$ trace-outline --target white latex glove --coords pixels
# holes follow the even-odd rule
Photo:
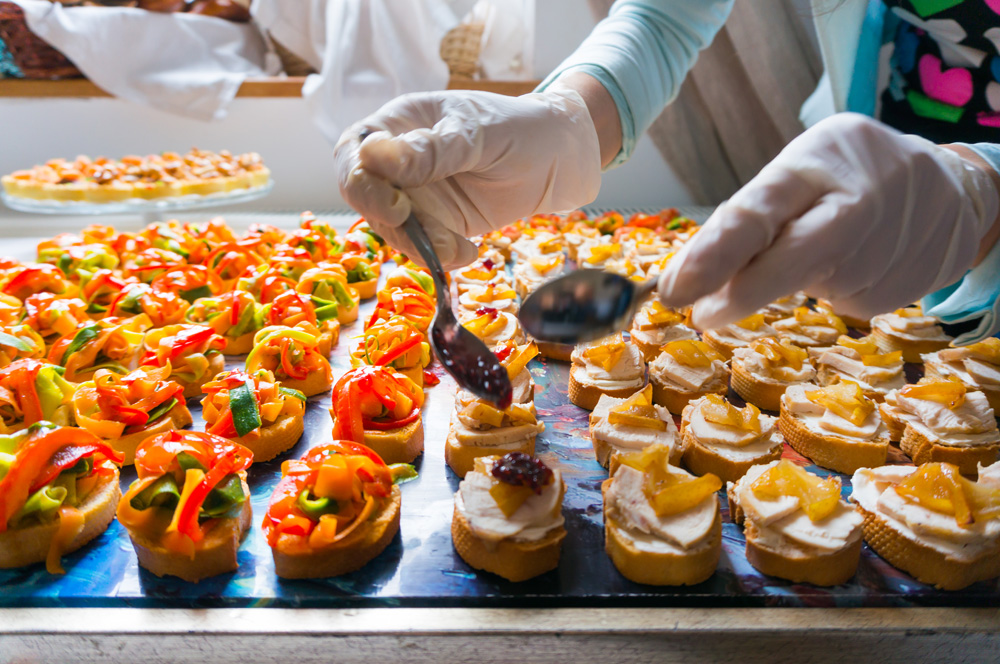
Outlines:
[[[905,136],[866,116],[844,113],[826,119],[797,137],[762,171],[716,211],[697,235],[669,262],[658,283],[661,301],[670,306],[694,304],[693,323],[706,330],[739,320],[777,298],[801,289],[832,301],[838,311],[862,319],[906,305],[961,278],[974,261],[981,240],[998,214],[998,193],[988,173],[952,152],[915,136]]]
[[[453,269],[474,261],[477,249],[465,238],[498,229],[524,216],[572,209],[591,202],[599,191],[601,167],[597,132],[581,95],[567,88],[552,87],[544,92],[512,97],[477,91],[452,91],[410,94],[398,98],[345,132],[335,148],[338,180],[343,197],[393,246],[420,263],[400,227],[412,207],[434,245],[445,269]],[[361,143],[358,135],[366,129],[375,131]]]

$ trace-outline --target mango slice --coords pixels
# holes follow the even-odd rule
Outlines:
[[[594,264],[601,263],[618,254],[621,249],[620,244],[616,243],[610,244],[598,244],[590,248],[590,253],[583,261],[589,264]]]
[[[765,319],[763,314],[758,313],[750,316],[736,323],[737,326],[750,331],[758,331],[765,323]]]
[[[534,495],[534,491],[528,486],[516,486],[495,480],[489,491],[494,500],[505,516],[508,518],[512,517],[528,498]]]
[[[533,257],[529,259],[529,262],[533,268],[541,274],[546,274],[563,264],[564,260],[562,253],[549,258],[539,257]]]
[[[737,408],[717,394],[710,394],[705,397],[706,402],[701,405],[701,411],[704,418],[708,421],[713,423],[759,434],[761,430],[759,409],[752,404],[748,404],[742,409]]]
[[[852,382],[842,382],[827,387],[805,392],[806,399],[823,407],[856,426],[861,426],[876,408],[873,401],[865,397],[859,385]]]
[[[812,522],[824,519],[833,513],[839,503],[841,485],[839,477],[833,476],[823,479],[810,473],[788,460],[783,459],[759,476],[751,485],[754,495],[763,500],[776,500],[785,496],[792,496],[798,499],[800,507]]]
[[[723,356],[702,341],[696,340],[683,339],[670,342],[661,349],[682,365],[690,367],[706,367],[711,365],[714,360],[724,361]]]
[[[967,390],[965,386],[955,378],[945,380],[923,381],[917,384],[909,384],[903,387],[899,392],[901,396],[940,403],[952,410],[959,408],[964,403]]]
[[[862,363],[866,366],[883,367],[895,365],[902,361],[902,351],[894,351],[887,353],[881,353],[875,341],[869,336],[864,337],[857,339],[852,338],[842,334],[837,341],[837,345],[854,350],[861,356]]]
[[[799,325],[804,326],[814,326],[831,327],[835,329],[842,335],[847,333],[847,328],[843,321],[836,315],[831,312],[819,310],[815,311],[811,310],[806,307],[797,307],[794,312],[794,316]]]
[[[644,473],[646,477],[643,489],[646,496],[657,515],[662,517],[683,512],[696,506],[723,487],[721,480],[712,473],[698,478],[676,472],[670,472],[669,459],[670,447],[661,443],[647,447],[641,451],[621,455],[619,462]]]
[[[524,370],[530,360],[537,356],[539,351],[535,342],[531,341],[529,343],[516,347],[512,353],[502,362],[507,371],[509,378],[513,378]]]
[[[666,326],[679,324],[684,321],[684,316],[680,313],[663,305],[658,300],[646,307],[646,312],[649,324],[640,325],[640,329],[650,329],[662,326]]]
[[[605,371],[609,371],[616,365],[623,355],[625,351],[625,344],[620,334],[604,340],[598,345],[588,347],[582,352],[583,357],[589,361],[602,367]]]
[[[775,367],[786,366],[799,371],[808,357],[807,351],[793,344],[787,340],[779,340],[772,338],[766,338],[755,341],[752,345],[753,350],[768,359],[771,365]]]
[[[968,351],[971,357],[982,360],[990,364],[1000,365],[1000,338],[991,337],[979,342],[966,347],[966,351]]]
[[[959,527],[967,527],[978,521],[1000,518],[1000,489],[984,486],[962,477],[955,465],[947,463],[925,463],[906,479],[895,487],[895,491],[905,500],[939,513],[954,516]]]

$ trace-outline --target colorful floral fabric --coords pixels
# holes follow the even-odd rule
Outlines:
[[[894,31],[887,86],[883,92],[880,119],[888,124],[908,133],[916,133],[936,142],[977,141],[1000,142],[1000,0],[883,0],[894,20],[886,24]]]

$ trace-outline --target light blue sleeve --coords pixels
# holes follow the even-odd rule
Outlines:
[[[624,163],[634,150],[637,139],[652,123],[662,110],[677,94],[685,77],[695,62],[699,51],[708,46],[729,15],[734,0],[617,0],[611,8],[608,17],[599,23],[580,47],[545,79],[538,89],[543,91],[561,74],[569,70],[583,71],[598,80],[609,91],[618,108],[622,129],[622,149],[608,168]]]
[[[961,323],[978,320],[975,328],[956,337],[955,345],[965,345],[977,342],[994,335],[1000,330],[1000,242],[998,242],[980,264],[970,270],[956,283],[926,296],[922,303],[926,313],[937,317],[946,323]],[[983,143],[971,144],[960,144],[975,152],[1000,173],[1000,144]]]

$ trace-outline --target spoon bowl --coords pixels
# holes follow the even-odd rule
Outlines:
[[[436,313],[429,330],[430,341],[435,354],[447,372],[454,377],[458,385],[477,397],[495,404],[505,410],[512,401],[513,388],[506,370],[486,344],[458,322],[452,309],[443,269],[424,230],[412,213],[403,225],[403,229],[427,265],[434,281],[437,301]]]
[[[628,326],[635,312],[649,293],[655,288],[656,279],[639,282],[611,273],[590,269],[578,269],[543,285],[522,302],[518,316],[523,327],[531,336],[546,342],[573,344],[598,338],[621,331]]]

